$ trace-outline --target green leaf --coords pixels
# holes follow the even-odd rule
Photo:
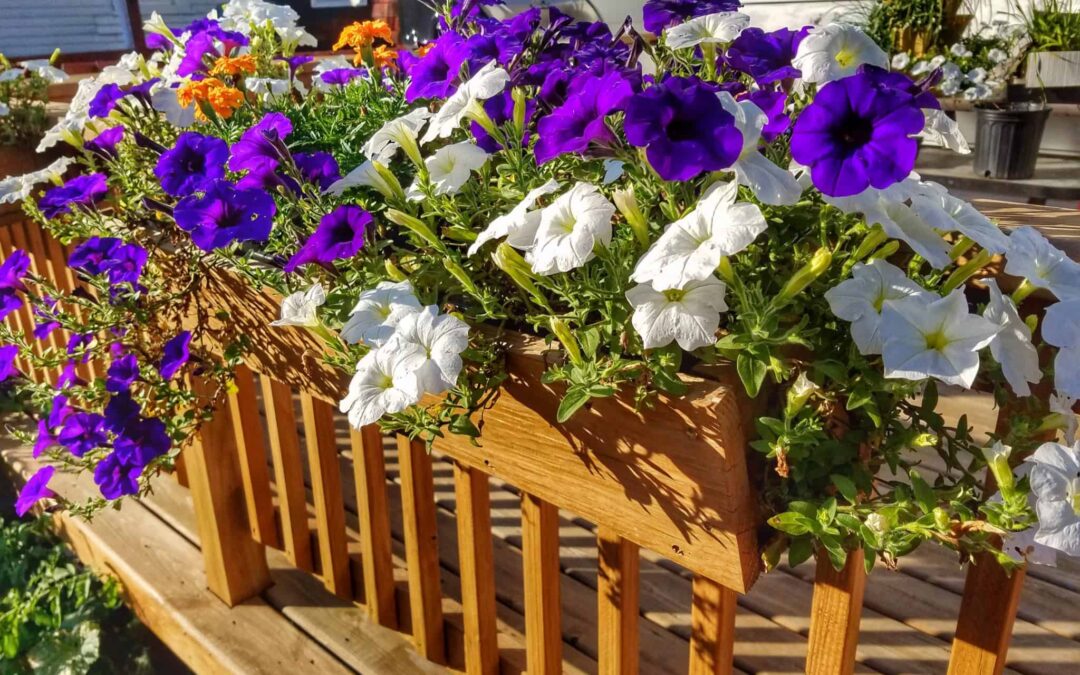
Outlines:
[[[689,388],[676,374],[663,368],[658,368],[652,371],[652,382],[661,390],[675,396],[681,396],[685,394]]]
[[[842,570],[846,564],[847,556],[847,551],[843,547],[839,539],[831,536],[821,536],[819,540],[826,551],[831,563],[836,570]]]
[[[748,394],[752,398],[757,396],[766,376],[768,368],[766,362],[754,357],[749,351],[741,351],[736,360],[736,366],[738,374]]]
[[[934,491],[916,470],[912,469],[909,473],[916,502],[918,503],[923,513],[928,514],[932,513],[937,505],[937,500]]]
[[[586,388],[578,386],[571,386],[567,391],[559,405],[557,412],[557,422],[564,423],[568,420],[581,408],[588,402],[591,397],[589,392]]]
[[[813,553],[813,545],[811,537],[796,537],[791,540],[788,552],[788,565],[793,568],[806,561]]]
[[[769,519],[769,524],[776,529],[793,536],[799,536],[820,530],[820,526],[816,521],[801,514],[788,511],[777,515]]]
[[[830,477],[833,483],[837,488],[841,495],[851,504],[857,504],[857,489],[853,481],[845,476],[833,473]]]
[[[577,332],[577,337],[582,350],[589,358],[594,360],[600,343],[600,334],[596,327]]]

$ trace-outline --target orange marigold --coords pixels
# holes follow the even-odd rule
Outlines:
[[[208,121],[203,111],[202,104],[208,104],[216,114],[224,119],[230,118],[234,111],[242,105],[244,101],[243,93],[214,77],[209,77],[198,81],[188,81],[181,85],[177,92],[178,101],[183,107],[188,107],[194,104],[196,118],[202,121]]]
[[[226,56],[222,56],[216,59],[210,71],[210,75],[236,77],[240,75],[249,75],[254,74],[257,70],[256,57],[252,54],[247,54],[234,57]]]
[[[339,50],[346,45],[358,50],[373,43],[377,37],[388,42],[392,42],[392,32],[388,23],[381,19],[373,20],[353,23],[343,29],[340,34],[338,40],[333,46],[333,50]]]
[[[422,57],[426,55],[430,51],[434,48],[436,42],[432,41],[421,45],[417,47],[415,51],[417,56]]]
[[[378,68],[382,68],[390,66],[395,66],[398,58],[398,52],[393,48],[386,45],[380,45],[373,50],[374,65]]]

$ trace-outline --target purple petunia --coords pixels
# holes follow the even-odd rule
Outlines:
[[[57,439],[50,429],[46,419],[39,419],[37,425],[37,434],[34,445],[32,449],[32,456],[36,459],[45,451],[57,444]]]
[[[10,255],[0,265],[0,321],[22,306],[22,300],[17,293],[25,289],[23,279],[29,271],[30,259],[27,253],[20,249],[14,249]]]
[[[332,154],[320,151],[308,153],[296,153],[293,158],[302,178],[318,186],[321,191],[327,190],[330,186],[341,178],[339,166]]]
[[[201,249],[208,252],[239,241],[265,241],[270,233],[276,208],[274,200],[265,191],[238,188],[226,180],[216,180],[205,186],[203,192],[187,196],[178,203],[174,210],[174,219],[180,228],[190,233],[193,242]]]
[[[737,0],[647,0],[643,7],[643,26],[647,31],[659,35],[665,28],[681,23],[687,19],[719,12],[734,11],[741,7],[741,3]]]
[[[284,268],[285,272],[293,272],[299,265],[316,262],[327,266],[335,260],[352,257],[361,249],[364,243],[366,227],[372,222],[371,214],[357,206],[343,205],[322,217],[316,230],[286,264]]]
[[[131,396],[130,391],[125,390],[116,393],[105,407],[104,413],[105,427],[115,434],[120,434],[126,428],[140,419],[141,409]]]
[[[139,492],[138,479],[145,467],[124,463],[115,451],[108,455],[94,467],[94,480],[103,496],[107,499],[114,500],[126,495],[135,495]]]
[[[165,424],[161,420],[154,418],[129,422],[117,436],[114,443],[115,454],[127,465],[144,467],[154,459],[167,453],[171,447],[172,441],[166,432]]]
[[[310,63],[314,60],[314,56],[309,54],[298,54],[290,57],[283,57],[281,56],[275,57],[275,60],[285,62],[289,69],[290,77],[295,76],[296,72],[305,64]]]
[[[62,390],[74,385],[82,383],[77,371],[78,365],[76,361],[68,361],[65,365],[56,381],[56,389]]]
[[[500,126],[512,120],[515,104],[512,93],[508,90],[486,100],[483,105],[485,112],[496,126]],[[477,145],[490,154],[502,149],[500,142],[493,137],[479,124],[474,121],[470,124],[470,129],[477,142]],[[530,122],[536,110],[536,101],[532,97],[525,100],[525,114],[524,118],[525,132],[522,147],[528,147],[532,133],[529,130]]]
[[[772,91],[765,89],[758,89],[747,95],[746,99],[752,102],[765,113],[767,120],[761,132],[762,139],[768,144],[789,129],[791,122],[790,117],[787,113],[788,96],[784,91]]]
[[[117,84],[106,84],[100,88],[88,104],[87,113],[92,118],[100,118],[107,117],[126,94]]]
[[[813,184],[824,194],[835,197],[855,195],[870,187],[884,189],[906,178],[913,169],[917,152],[917,142],[912,136],[923,129],[924,117],[912,94],[881,85],[873,75],[863,72],[825,84],[818,92],[812,103],[804,109],[794,124],[791,139],[791,154],[796,161],[809,167]]]
[[[645,147],[648,161],[663,180],[689,180],[704,172],[725,169],[737,159],[742,149],[743,140],[732,115],[724,110],[714,89],[694,78],[671,77],[633,97],[626,104],[625,133],[631,145]]]
[[[157,368],[163,380],[171,380],[188,361],[190,357],[190,345],[192,334],[188,331],[183,331],[166,342],[163,349],[163,356]]]
[[[85,149],[109,160],[114,159],[117,155],[116,147],[124,137],[125,129],[123,125],[118,125],[104,130],[93,139],[84,144]]]
[[[68,404],[68,398],[62,394],[57,394],[52,400],[49,415],[48,413],[47,422],[50,429],[58,429],[63,423],[74,411]]]
[[[94,236],[78,245],[69,256],[68,267],[92,276],[100,275],[106,272],[116,252],[124,243],[119,239],[114,237],[104,237]]]
[[[15,506],[16,514],[20,517],[24,516],[35,504],[44,499],[54,497],[55,493],[47,487],[55,472],[55,468],[51,466],[43,466],[34,473],[23,487],[18,496]]]
[[[127,390],[138,379],[140,372],[136,354],[126,354],[112,361],[107,371],[105,386],[106,390],[113,393],[119,393]]]
[[[79,334],[75,333],[69,337],[66,347],[66,353],[70,356],[79,356],[79,361],[85,363],[90,357],[89,350],[95,339],[95,335],[92,333]]]
[[[736,70],[750,75],[760,86],[781,80],[794,79],[801,76],[801,72],[792,65],[792,61],[802,40],[807,36],[810,27],[805,27],[797,31],[785,28],[770,32],[766,32],[759,28],[751,27],[742,31],[729,47],[726,56],[726,63]]]
[[[324,84],[342,86],[346,85],[355,79],[363,77],[367,75],[367,70],[363,68],[336,68],[324,72],[319,75],[320,79]]]
[[[82,457],[88,452],[105,445],[108,440],[104,425],[104,418],[96,413],[84,412],[72,412],[64,421],[57,438],[58,443],[66,448],[76,457]]]
[[[70,211],[73,206],[88,206],[97,202],[108,193],[107,177],[101,172],[77,177],[69,181],[62,186],[52,188],[42,198],[39,203],[39,207],[44,215],[48,218],[54,218]]]
[[[410,103],[422,98],[445,99],[456,91],[456,83],[462,66],[468,57],[468,53],[463,47],[465,38],[455,31],[447,31],[436,40],[433,47],[409,69],[411,82],[406,92],[406,100]]]
[[[267,176],[272,176],[289,154],[284,142],[292,130],[292,123],[284,114],[273,112],[265,115],[260,121],[243,133],[240,140],[230,147],[229,168],[234,171],[247,171],[247,175],[238,183],[241,188],[262,186],[266,181]]]
[[[575,80],[568,91],[565,103],[538,122],[538,140],[534,148],[537,163],[542,164],[562,154],[572,152],[585,153],[591,143],[615,140],[606,123],[606,115],[623,108],[633,95],[632,83],[620,72],[613,71],[602,75],[586,75]]]
[[[35,326],[33,330],[33,334],[36,339],[43,339],[48,336],[55,330],[60,327],[60,323],[56,321],[53,314],[58,304],[57,300],[45,294],[41,299],[41,303],[44,307],[34,306],[32,311],[35,321]]]
[[[17,345],[2,345],[0,348],[0,382],[4,382],[20,374],[15,362],[19,352]]]
[[[148,257],[146,250],[138,244],[124,244],[115,250],[110,260],[104,266],[111,284],[127,283],[136,286],[139,280]]]
[[[177,76],[186,77],[204,70],[207,62],[206,57],[213,59],[228,54],[237,47],[249,44],[248,38],[241,33],[222,29],[217,23],[213,21],[213,25],[207,24],[190,36],[184,46],[184,56],[177,68]],[[218,49],[218,42],[223,47]]]
[[[229,148],[225,141],[218,138],[207,136],[194,132],[184,132],[178,137],[174,146],[161,155],[154,169],[154,173],[166,193],[175,197],[184,197],[194,192],[209,181],[224,178],[225,174],[225,164],[229,157]]]

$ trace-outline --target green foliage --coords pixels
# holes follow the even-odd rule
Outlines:
[[[1015,3],[1016,14],[1020,17],[1031,40],[1031,50],[1036,51],[1080,51],[1080,5],[1071,0],[1043,0],[1029,3]]]
[[[892,52],[896,32],[907,29],[928,33],[932,42],[936,42],[938,35],[946,24],[956,15],[961,3],[957,0],[883,0],[861,8],[863,29],[887,52]]]
[[[0,672],[64,675],[149,672],[148,656],[130,632],[130,617],[122,608],[118,585],[113,579],[101,579],[72,560],[61,543],[50,530],[50,518],[44,517],[29,521],[0,521]]]
[[[46,105],[48,101],[48,82],[35,72],[27,72],[20,76],[12,79],[3,79],[2,75],[15,67],[0,53],[0,110],[7,109],[7,114],[0,114],[0,146],[11,145],[28,145],[40,138],[47,126]]]

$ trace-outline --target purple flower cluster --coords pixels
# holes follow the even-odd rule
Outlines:
[[[15,249],[0,265],[0,321],[22,306],[22,301],[18,293],[26,289],[22,281],[29,271],[30,263],[30,258],[26,252],[20,249]]]
[[[336,260],[349,258],[357,254],[364,244],[366,230],[373,220],[371,214],[357,206],[341,205],[321,218],[319,225],[315,231],[285,265],[284,271],[291,272],[301,265],[311,263],[317,263],[328,266]]]
[[[184,46],[184,56],[177,69],[177,74],[182,77],[186,77],[203,72],[212,61],[221,56],[230,55],[236,48],[250,44],[248,38],[241,33],[224,29],[213,19],[199,19],[187,26],[184,31],[192,33]]]
[[[915,96],[908,91],[892,86],[891,78],[884,78],[878,73],[863,70],[855,75],[828,83],[818,91],[813,101],[802,112],[792,128],[791,153],[795,160],[809,167],[814,185],[824,194],[837,197],[856,195],[869,187],[884,189],[906,178],[913,169],[917,152],[917,142],[913,136],[923,129],[924,117]]]
[[[179,227],[190,234],[194,243],[201,249],[208,252],[242,241],[266,241],[272,228],[272,219],[276,211],[276,203],[267,193],[259,189],[244,189],[225,180],[215,180],[203,186],[201,191],[183,198],[174,209],[174,219]]]
[[[106,275],[111,285],[128,284],[136,288],[147,260],[147,251],[137,244],[128,244],[115,237],[101,237],[95,236],[79,244],[68,258],[68,266],[90,276]]]
[[[225,177],[225,164],[229,157],[229,147],[223,140],[193,132],[185,132],[180,135],[172,148],[161,154],[153,171],[167,195],[178,197],[188,196],[209,182]]]
[[[97,155],[106,160],[111,160],[116,158],[117,154],[117,146],[124,137],[125,129],[123,125],[118,125],[104,130],[93,139],[88,141],[84,145],[84,149]]]
[[[643,25],[646,30],[655,34],[659,34],[666,28],[681,23],[687,19],[719,12],[736,11],[742,4],[737,0],[647,0],[643,7]]]
[[[737,71],[748,74],[761,86],[784,80],[790,80],[800,77],[801,73],[791,64],[799,45],[809,32],[809,26],[796,31],[784,28],[771,32],[766,32],[759,28],[751,27],[742,31],[728,48],[725,60],[728,66]]]

